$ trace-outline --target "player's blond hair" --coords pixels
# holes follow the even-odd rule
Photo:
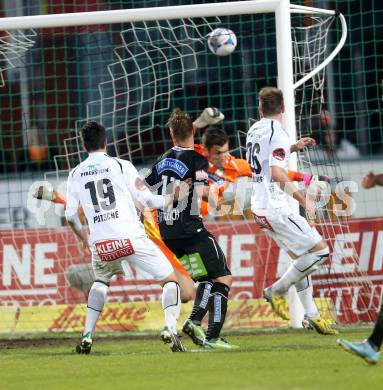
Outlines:
[[[260,90],[259,95],[259,99],[262,110],[263,116],[270,116],[280,114],[284,112],[284,101],[283,94],[281,90],[275,87],[265,87]]]
[[[183,141],[189,138],[193,133],[193,123],[189,115],[181,110],[180,108],[175,108],[172,113],[168,120],[167,125],[170,129],[175,139],[179,141]]]

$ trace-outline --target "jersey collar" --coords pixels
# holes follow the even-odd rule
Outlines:
[[[98,159],[104,156],[109,157],[107,154],[108,153],[102,152],[92,152],[88,154],[88,159]]]
[[[263,117],[261,120],[262,121],[266,121],[271,122],[273,121],[279,123],[282,127],[282,122],[274,118]]]
[[[178,146],[180,145],[176,145],[172,147],[172,149],[177,151],[184,150],[193,150],[193,148],[184,147]]]

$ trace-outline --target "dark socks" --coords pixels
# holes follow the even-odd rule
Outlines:
[[[196,324],[200,325],[202,320],[206,314],[208,310],[208,304],[212,286],[214,284],[210,281],[199,282],[196,292],[196,295],[192,312],[189,318]]]
[[[215,339],[219,338],[221,330],[225,320],[227,309],[227,304],[230,287],[224,284],[219,282],[215,282],[212,287],[209,299],[208,307],[209,313],[209,320],[208,329],[206,335],[207,340]]]

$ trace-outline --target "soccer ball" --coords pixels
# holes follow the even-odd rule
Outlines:
[[[230,54],[235,50],[237,43],[237,39],[235,34],[231,30],[223,28],[217,28],[210,33],[208,37],[208,46],[211,51],[215,54],[219,56],[226,56]]]

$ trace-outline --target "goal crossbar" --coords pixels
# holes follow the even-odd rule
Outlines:
[[[113,24],[118,23],[161,20],[167,20],[184,18],[224,16],[258,13],[270,13],[275,12],[280,4],[283,0],[252,0],[248,1],[228,2],[158,7],[116,10],[87,12],[52,14],[0,18],[0,30],[11,30],[33,28],[42,28],[65,27],[84,25],[91,25],[109,23]],[[311,8],[312,12],[322,12],[335,15],[334,11],[323,10]],[[296,8],[303,8],[294,6]]]

